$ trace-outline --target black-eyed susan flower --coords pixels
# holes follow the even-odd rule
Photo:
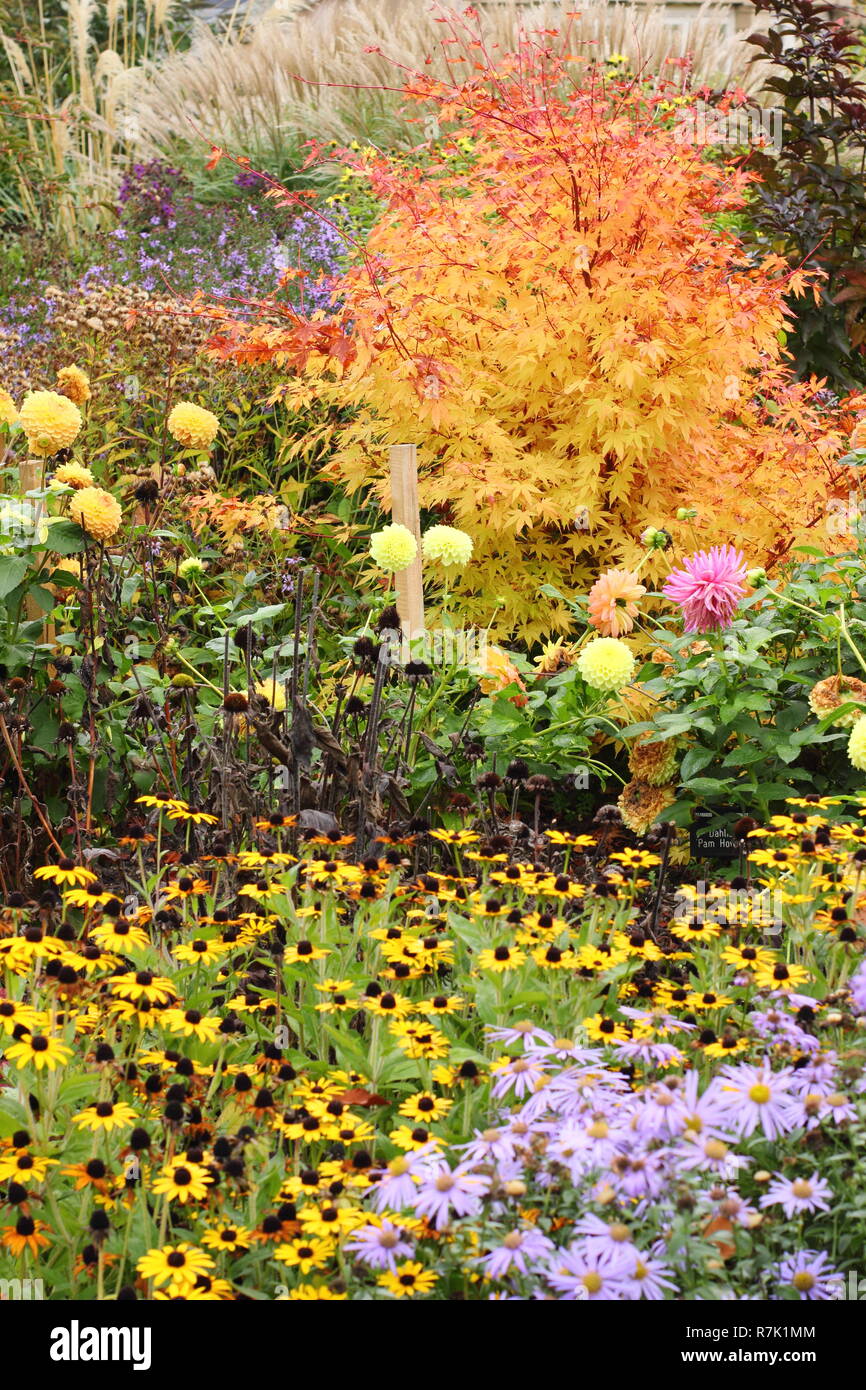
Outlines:
[[[39,1013],[32,1005],[11,999],[0,999],[0,1027],[5,1033],[10,1035],[19,1030],[25,1030],[30,1031],[40,1023],[46,1021],[45,1016]]]
[[[205,1230],[202,1236],[202,1244],[213,1250],[227,1252],[233,1254],[250,1248],[252,1241],[251,1232],[245,1227],[232,1224],[226,1224]]]
[[[596,1013],[594,1016],[584,1019],[582,1025],[590,1039],[597,1042],[625,1042],[628,1038],[628,1030],[624,1025],[608,1017]]]
[[[164,1009],[161,1015],[161,1023],[170,1033],[188,1037],[196,1037],[199,1041],[212,1042],[219,1038],[222,1020],[217,1016],[206,1016],[196,1009],[185,1009],[178,1007]]]
[[[114,977],[111,982],[112,993],[123,999],[132,1001],[147,1000],[153,1003],[164,1004],[175,998],[175,990],[172,981],[164,977],[154,975],[150,970],[133,971]]]
[[[73,1117],[73,1122],[78,1128],[87,1129],[95,1133],[101,1130],[109,1133],[116,1129],[121,1130],[131,1127],[138,1118],[134,1109],[125,1102],[99,1101]]]
[[[57,885],[67,885],[71,887],[82,887],[97,881],[97,875],[93,872],[84,867],[76,865],[71,858],[63,858],[55,865],[47,865],[39,867],[34,871],[34,878],[49,881]]]
[[[219,938],[195,938],[190,941],[174,948],[174,954],[176,959],[184,963],[202,965],[213,964],[224,956],[231,948],[230,944]]]
[[[335,1242],[331,1239],[314,1236],[304,1236],[279,1245],[274,1249],[274,1258],[289,1267],[298,1269],[301,1274],[306,1274],[313,1270],[320,1270],[326,1267],[336,1248]]]
[[[501,945],[491,949],[489,948],[480,952],[477,959],[478,969],[486,972],[501,973],[518,968],[525,963],[526,955],[520,948]]]
[[[43,1182],[48,1174],[49,1167],[56,1164],[57,1160],[33,1154],[28,1151],[20,1151],[0,1155],[0,1180],[12,1180],[22,1183]]]
[[[162,1167],[160,1174],[154,1181],[152,1191],[159,1196],[165,1194],[169,1199],[185,1204],[191,1201],[201,1201],[207,1199],[212,1181],[212,1176],[205,1166],[179,1156]]]
[[[439,1097],[428,1091],[420,1091],[402,1101],[399,1107],[399,1114],[419,1123],[432,1123],[445,1117],[453,1106],[453,1102],[450,1098]]]
[[[414,1261],[404,1261],[393,1272],[389,1271],[379,1276],[377,1283],[396,1298],[411,1297],[430,1293],[438,1280],[438,1275],[433,1271],[425,1268],[421,1263]]]
[[[27,1215],[22,1215],[15,1224],[1,1227],[0,1244],[10,1251],[13,1256],[17,1257],[27,1251],[36,1258],[41,1250],[48,1247],[49,1241],[43,1233],[49,1229],[46,1224]]]
[[[149,1250],[136,1264],[137,1271],[143,1278],[151,1280],[159,1287],[166,1285],[182,1290],[191,1288],[199,1275],[205,1275],[214,1265],[213,1258],[206,1252],[187,1242],[181,1242],[176,1245],[167,1245]]]
[[[73,1049],[55,1036],[38,1032],[32,1032],[27,1034],[17,1042],[6,1047],[5,1054],[8,1060],[13,1061],[19,1071],[28,1065],[34,1065],[38,1071],[44,1070],[53,1071],[58,1067],[64,1066],[73,1055]]]

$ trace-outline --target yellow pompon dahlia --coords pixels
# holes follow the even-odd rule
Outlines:
[[[176,441],[185,447],[205,449],[210,448],[220,428],[220,422],[212,412],[191,402],[180,402],[170,412],[167,423],[169,432]]]
[[[79,489],[93,486],[94,482],[93,474],[87,467],[72,461],[60,465],[55,471],[51,484],[52,487],[56,485],[64,485]]]
[[[81,414],[76,405],[64,395],[51,391],[30,391],[25,397],[17,420],[26,436],[30,452],[37,457],[48,457],[71,445],[79,432],[82,422]]]
[[[416,538],[406,527],[393,522],[372,535],[370,542],[370,553],[377,566],[385,571],[396,572],[406,569],[416,559],[418,548]]]
[[[72,365],[63,368],[57,372],[56,384],[59,392],[69,399],[77,406],[81,406],[91,399],[92,393],[88,376],[77,366]]]
[[[848,742],[848,754],[851,764],[860,771],[866,771],[866,716],[861,716],[857,721],[851,731]]]
[[[650,828],[676,800],[676,783],[667,783],[661,786],[654,786],[634,779],[624,787],[617,801],[624,824],[637,835],[645,835]]]
[[[672,780],[676,772],[676,744],[674,740],[662,740],[650,743],[646,741],[649,735],[641,735],[635,741],[630,749],[628,766],[635,780],[657,787]]]
[[[122,511],[120,505],[111,494],[98,487],[86,487],[77,491],[71,499],[70,514],[92,538],[101,541],[107,540],[114,536],[122,523]]]
[[[866,706],[866,683],[854,677],[843,675],[835,675],[818,682],[809,693],[808,701],[811,711],[820,719],[825,717],[844,704],[855,702]],[[841,727],[853,727],[861,716],[857,710],[851,710],[837,718],[834,723]]]
[[[577,664],[581,676],[588,685],[602,691],[619,691],[632,679],[635,668],[635,659],[629,648],[617,638],[600,637],[593,640],[581,650]]]
[[[463,568],[469,563],[473,550],[473,541],[467,533],[459,529],[443,525],[434,525],[425,532],[422,538],[422,552],[425,559],[449,568]]]
[[[0,387],[0,425],[15,425],[18,421],[18,412],[13,399],[9,393],[4,389]]]

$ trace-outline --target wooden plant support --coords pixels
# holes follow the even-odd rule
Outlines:
[[[19,463],[19,487],[22,497],[27,493],[40,487],[42,480],[43,464],[41,460],[35,459],[25,459]],[[25,599],[25,614],[27,621],[35,621],[42,617],[43,609],[28,595]],[[54,623],[50,620],[43,621],[42,639],[43,643],[54,643],[56,634]]]
[[[415,537],[418,547],[416,558],[408,568],[395,574],[396,605],[404,638],[409,642],[424,633],[425,626],[419,504],[418,497],[417,451],[415,444],[400,444],[389,447],[392,506],[392,521],[406,527]]]

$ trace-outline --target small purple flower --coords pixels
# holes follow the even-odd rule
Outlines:
[[[783,1259],[774,1267],[773,1272],[780,1287],[795,1290],[800,1300],[817,1301],[827,1301],[843,1297],[844,1287],[842,1275],[830,1265],[826,1254],[805,1249]]]
[[[787,1068],[774,1073],[768,1065],[744,1065],[722,1067],[719,1095],[724,1105],[725,1119],[742,1135],[747,1137],[760,1128],[768,1139],[777,1139],[797,1126],[790,1086],[791,1070]]]
[[[510,1272],[525,1274],[529,1272],[529,1266],[546,1258],[554,1248],[552,1241],[533,1227],[522,1230],[513,1230],[505,1237],[501,1246],[497,1247],[478,1261],[488,1277],[492,1279],[500,1279]]]
[[[345,1243],[345,1250],[356,1255],[359,1261],[373,1269],[387,1269],[393,1272],[396,1267],[397,1260],[411,1256],[414,1247],[404,1238],[406,1233],[402,1228],[395,1226],[385,1218],[379,1225],[372,1224],[363,1226],[353,1231],[351,1239]]]
[[[760,1206],[765,1209],[775,1205],[781,1205],[786,1215],[790,1218],[803,1213],[815,1211],[829,1211],[832,1192],[827,1182],[815,1172],[810,1179],[799,1178],[794,1180],[778,1174],[760,1200]]]
[[[483,1175],[469,1171],[468,1165],[460,1164],[452,1170],[444,1159],[428,1167],[423,1184],[415,1193],[412,1204],[418,1215],[427,1217],[438,1230],[449,1224],[452,1216],[463,1217],[476,1214],[481,1205],[481,1199],[489,1187],[489,1179]]]

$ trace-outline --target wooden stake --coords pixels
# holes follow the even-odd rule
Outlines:
[[[42,483],[43,463],[37,459],[25,459],[19,463],[19,486],[22,497],[29,492],[40,488]],[[43,610],[29,594],[25,599],[25,616],[28,622],[37,620],[43,617]],[[42,643],[53,643],[56,635],[54,624],[49,620],[43,620]]]
[[[404,635],[409,641],[423,633],[425,628],[419,504],[418,498],[417,452],[414,444],[391,445],[389,452],[393,522],[403,525],[414,535],[418,546],[416,558],[409,567],[395,575],[396,605]]]

